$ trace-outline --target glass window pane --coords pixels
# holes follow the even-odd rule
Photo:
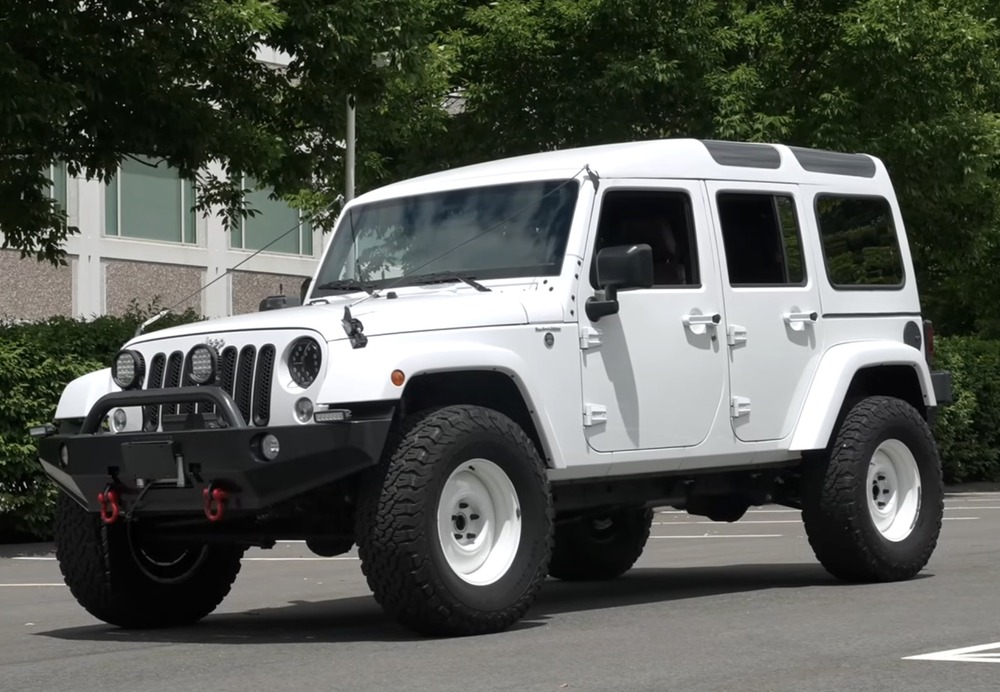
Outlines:
[[[183,190],[184,233],[184,242],[193,244],[197,242],[197,214],[193,207],[196,201],[193,181],[189,180],[185,180]]]
[[[276,252],[294,254],[299,254],[299,222],[298,211],[280,200],[269,199],[270,189],[266,188],[247,194],[247,205],[258,212],[255,216],[246,218],[244,222],[244,249],[259,250],[291,229],[295,229],[267,248],[267,252]],[[253,189],[257,183],[248,177],[245,187]]]
[[[120,199],[121,211],[121,236],[172,242],[181,242],[182,212],[181,185],[177,171],[161,163],[156,168],[131,160],[122,162]]]
[[[114,176],[105,186],[105,234],[114,236],[118,234],[118,177]]]
[[[880,286],[885,287],[901,287],[903,283],[903,267],[891,209],[887,201],[880,197],[857,197],[822,195],[816,201],[817,216],[830,283],[836,287]]]
[[[301,226],[302,230],[301,250],[301,254],[307,256],[313,256],[313,229],[311,225],[308,221],[303,221]]]
[[[718,194],[717,202],[730,285],[745,286],[802,285],[805,279],[798,222],[793,197],[762,192],[728,192]]]
[[[59,205],[62,210],[67,210],[67,167],[65,163],[60,162],[55,164],[52,168],[51,178],[53,182],[52,195],[55,202]]]

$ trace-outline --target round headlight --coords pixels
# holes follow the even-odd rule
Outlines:
[[[293,343],[289,352],[288,361],[288,368],[293,381],[300,387],[307,388],[314,382],[319,373],[322,361],[321,349],[318,343],[312,338],[300,338]]]
[[[189,378],[194,384],[201,385],[205,385],[211,383],[215,376],[216,371],[217,357],[215,351],[207,345],[199,344],[192,348],[189,354]]]
[[[141,386],[144,374],[144,359],[138,351],[123,350],[116,355],[112,365],[112,378],[116,385],[123,389],[133,389]]]

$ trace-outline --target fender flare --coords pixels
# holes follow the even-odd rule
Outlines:
[[[344,400],[346,391],[350,400],[363,401],[387,401],[398,400],[402,397],[403,389],[393,386],[389,380],[388,373],[395,369],[403,370],[408,382],[422,375],[461,371],[495,371],[511,376],[534,419],[543,448],[556,468],[564,467],[564,457],[555,431],[556,425],[543,404],[544,399],[536,381],[528,375],[530,368],[523,358],[511,349],[470,340],[433,340],[418,344],[403,354],[394,349],[381,351],[370,344],[366,349],[355,351],[351,370],[327,371],[326,381],[317,398],[317,403],[332,403]],[[371,373],[381,371],[386,373],[385,378],[372,378]],[[367,362],[358,361],[358,356],[365,358]]]
[[[121,390],[114,384],[111,375],[111,367],[88,373],[71,381],[63,390],[54,416],[55,420],[63,420],[85,418],[94,404],[100,397],[112,392]]]
[[[925,405],[931,407],[937,405],[929,369],[923,354],[910,346],[898,342],[878,340],[853,342],[834,346],[823,356],[803,404],[793,432],[789,449],[793,451],[805,451],[825,448],[829,441],[850,385],[857,372],[864,368],[895,365],[913,366],[919,383]]]

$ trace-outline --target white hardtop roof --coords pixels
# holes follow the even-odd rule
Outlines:
[[[879,188],[889,181],[882,161],[870,155],[833,152],[780,145],[689,139],[661,139],[601,145],[544,152],[490,161],[442,171],[394,183],[359,196],[355,203],[362,203],[400,196],[492,183],[513,182],[518,180],[567,178],[580,174],[586,165],[602,179],[641,178],[732,180],[781,183],[836,184],[865,182]]]

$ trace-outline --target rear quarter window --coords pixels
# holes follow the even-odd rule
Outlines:
[[[863,288],[900,289],[904,283],[904,269],[891,208],[886,198],[875,196],[855,196],[823,194],[816,197],[815,207],[827,273],[832,287],[839,289],[858,289]]]

